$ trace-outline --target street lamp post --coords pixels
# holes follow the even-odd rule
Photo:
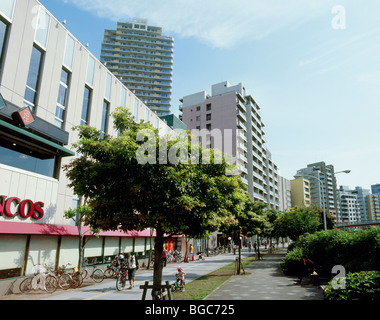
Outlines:
[[[344,220],[342,219],[341,210],[341,204],[340,197],[338,194],[338,207],[339,205],[337,212],[337,224],[340,220],[339,219],[339,215],[341,215],[341,220]],[[341,173],[345,173],[347,174],[351,172],[351,170],[342,170],[344,171],[339,171],[334,173],[334,177],[337,174]],[[338,190],[337,192],[339,192]]]
[[[313,178],[319,181],[321,197],[323,213],[324,223],[324,230],[327,230],[327,225],[326,210],[324,200],[323,183],[320,179],[316,177],[311,175],[297,174],[293,177],[298,178],[302,178],[304,177]],[[343,170],[345,171],[341,171],[334,173],[334,176],[339,173],[345,173],[347,174],[351,172],[351,170]],[[314,170],[320,172],[319,168],[316,168],[315,166]]]
[[[326,214],[324,200],[323,190],[322,188],[323,184],[321,180],[318,178],[311,175],[307,175],[301,174],[303,175],[296,175],[293,177],[302,178],[304,177],[313,178],[319,181],[321,197],[323,213],[324,223],[324,230],[327,230],[327,225]]]

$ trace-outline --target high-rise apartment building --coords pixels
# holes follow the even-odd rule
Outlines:
[[[162,36],[162,28],[148,25],[146,20],[136,19],[131,23],[118,22],[116,30],[105,30],[100,59],[112,73],[118,77],[126,87],[130,90],[153,111],[160,115],[170,115],[172,82],[173,56],[173,45],[174,41],[172,37]]]
[[[204,91],[185,96],[181,100],[182,120],[193,133],[201,137],[203,146],[219,149],[233,157],[238,168],[242,180],[248,187],[249,194],[254,201],[268,202],[270,208],[279,209],[279,191],[277,167],[271,159],[271,155],[266,146],[264,126],[260,113],[260,108],[251,95],[246,94],[244,87],[241,83],[232,87],[227,81],[212,85],[212,91],[210,96]]]
[[[336,186],[336,179],[334,175],[334,167],[331,165],[327,165],[323,162],[318,162],[316,163],[308,164],[306,168],[301,169],[297,171],[296,178],[301,178],[308,179],[310,183],[310,196],[311,204],[325,209],[332,215],[336,215],[338,210],[338,200]]]
[[[361,207],[359,201],[358,192],[355,190],[351,190],[346,186],[340,186],[339,190],[340,216],[341,221],[345,223],[346,222],[351,223],[360,221],[366,219],[362,219],[362,212]]]

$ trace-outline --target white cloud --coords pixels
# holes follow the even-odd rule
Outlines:
[[[140,18],[147,19],[149,24],[153,25],[162,26],[165,31],[181,37],[194,37],[215,47],[230,47],[247,39],[252,40],[261,38],[289,25],[297,25],[308,19],[321,13],[330,14],[331,0],[289,0],[285,1],[271,0],[264,1],[260,0],[181,0],[116,0],[112,1],[96,0],[61,0],[73,3],[80,8],[94,13],[101,17],[117,21],[130,21],[134,18]]]

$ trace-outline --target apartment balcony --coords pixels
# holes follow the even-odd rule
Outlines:
[[[238,153],[238,158],[237,156],[238,160],[239,160],[245,163],[248,163],[248,161],[246,157],[247,156],[242,155],[244,154]]]
[[[244,123],[248,120],[247,119],[245,115],[241,110],[237,109],[236,112],[238,119],[242,120]]]
[[[247,148],[243,143],[239,142],[237,144],[237,148],[238,148],[244,151],[245,152],[249,151],[247,149]]]
[[[237,121],[237,126],[239,129],[243,129],[246,133],[247,129],[246,126],[242,121],[238,120]]]
[[[242,182],[246,184],[247,186],[248,184],[248,180],[245,178],[241,177]]]
[[[238,130],[237,135],[237,137],[246,142],[247,142],[247,138],[241,130]]]

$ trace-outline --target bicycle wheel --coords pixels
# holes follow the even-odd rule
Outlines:
[[[69,274],[63,273],[57,277],[58,279],[58,284],[61,289],[66,290],[71,287],[71,286],[73,282],[72,278]]]
[[[19,288],[20,292],[24,293],[30,291],[32,289],[31,282],[32,284],[32,279],[34,278],[30,277],[27,277],[29,278],[26,278],[20,283]]]
[[[79,272],[78,272],[71,274],[72,280],[72,288],[77,288],[81,286],[83,282],[83,278]]]
[[[127,282],[127,280],[125,274],[122,272],[120,272],[116,280],[116,289],[119,291],[123,290],[124,289],[125,289]]]
[[[44,288],[46,292],[50,293],[54,293],[56,290],[58,286],[58,281],[56,277],[51,275],[47,275],[45,279],[45,283]]]
[[[114,274],[114,270],[109,268],[104,271],[104,276],[107,278],[109,278],[113,276]]]
[[[98,283],[102,282],[104,278],[104,274],[102,270],[100,269],[95,269],[92,274],[91,276],[94,281]]]
[[[88,277],[89,273],[87,269],[83,269],[82,271],[81,269],[81,275],[83,279],[86,279]]]
[[[173,285],[172,283],[171,290],[172,292],[176,291],[177,287],[176,283],[174,283]]]

